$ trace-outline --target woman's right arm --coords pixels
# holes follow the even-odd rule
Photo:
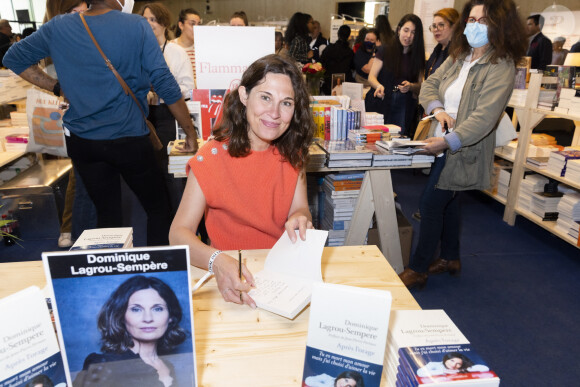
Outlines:
[[[370,84],[375,90],[374,96],[376,97],[383,98],[385,94],[384,86],[380,84],[377,78],[379,73],[383,66],[383,61],[375,57],[370,71],[368,76],[368,80]]]
[[[205,244],[196,236],[196,232],[205,210],[206,200],[203,192],[194,174],[190,171],[181,202],[170,229],[169,238],[171,245],[189,245],[191,264],[207,270],[210,257],[218,250]],[[213,269],[220,293],[226,301],[240,304],[240,291],[243,296],[243,303],[255,308],[255,303],[248,294],[254,282],[253,276],[244,264],[242,267],[242,273],[247,282],[240,281],[238,273],[238,261],[225,253],[221,253],[214,259]]]

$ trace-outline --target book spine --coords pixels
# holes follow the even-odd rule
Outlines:
[[[331,115],[331,107],[327,105],[324,109],[324,139],[326,140],[330,140],[331,138],[331,127],[330,123]]]

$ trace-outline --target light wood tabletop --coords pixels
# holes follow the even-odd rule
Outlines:
[[[193,301],[198,384],[205,387],[224,386],[300,386],[304,361],[309,313],[309,307],[300,313],[293,321],[262,310],[225,302],[218,291],[216,281],[212,278],[194,294]],[[392,309],[416,309],[420,308],[376,246],[325,247],[322,257],[322,274],[325,282],[368,288],[387,290],[392,293]],[[45,286],[45,279],[41,262],[0,263],[0,298],[32,285]],[[248,267],[254,274],[262,269],[268,250],[249,250],[243,252]],[[193,284],[207,272],[192,266],[191,277]],[[384,371],[381,385],[386,385]]]

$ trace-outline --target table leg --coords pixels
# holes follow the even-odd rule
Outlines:
[[[377,226],[383,254],[397,273],[403,272],[403,268],[401,247],[399,238],[392,184],[390,170],[373,170],[366,172],[350,226],[345,241],[345,245],[359,245],[364,244],[373,213],[376,212]]]

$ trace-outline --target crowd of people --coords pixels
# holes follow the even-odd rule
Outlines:
[[[403,15],[393,30],[386,15],[378,15],[372,28],[361,29],[351,49],[352,29],[345,24],[338,29],[338,39],[332,44],[322,35],[320,24],[309,14],[297,12],[289,20],[285,33],[276,32],[275,52],[252,63],[243,75],[238,88],[231,91],[224,100],[223,115],[211,138],[188,163],[186,184],[168,175],[165,147],[175,136],[175,120],[186,133],[185,151],[197,151],[197,136],[184,100],[196,86],[194,26],[202,24],[201,14],[190,8],[181,10],[174,25],[170,11],[160,2],[146,3],[133,15],[133,0],[70,0],[50,9],[51,14],[39,30],[10,47],[10,25],[0,19],[0,40],[6,66],[36,86],[64,97],[70,105],[63,118],[67,148],[74,167],[79,189],[94,208],[96,227],[118,227],[122,225],[121,176],[136,195],[147,214],[148,245],[189,244],[192,263],[215,274],[223,299],[256,307],[248,292],[254,284],[252,274],[243,266],[243,279],[239,277],[237,261],[220,250],[270,248],[284,231],[293,239],[304,238],[312,223],[306,196],[305,166],[313,133],[309,97],[300,69],[303,64],[321,61],[327,71],[321,89],[326,94],[332,94],[331,74],[345,73],[344,81],[359,82],[370,87],[365,100],[366,110],[382,112],[385,122],[401,126],[402,133],[412,137],[419,115],[433,116],[425,153],[437,156],[420,202],[421,227],[419,245],[401,279],[408,287],[425,285],[428,275],[444,272],[459,273],[459,192],[470,189],[484,189],[489,187],[496,127],[513,88],[515,67],[526,53],[532,57],[532,67],[542,68],[553,60],[551,43],[541,32],[541,18],[529,17],[525,28],[512,0],[469,0],[461,12],[449,7],[437,11],[429,21],[412,14]],[[426,61],[423,24],[427,22],[437,44]],[[145,116],[154,123],[164,150],[154,149]],[[248,16],[241,10],[231,15],[230,26],[249,26]],[[205,221],[211,242],[201,241],[195,234]],[[56,73],[46,73],[38,64],[49,57]],[[437,245],[441,244],[441,256],[432,263]],[[105,67],[97,44],[108,58]]]

